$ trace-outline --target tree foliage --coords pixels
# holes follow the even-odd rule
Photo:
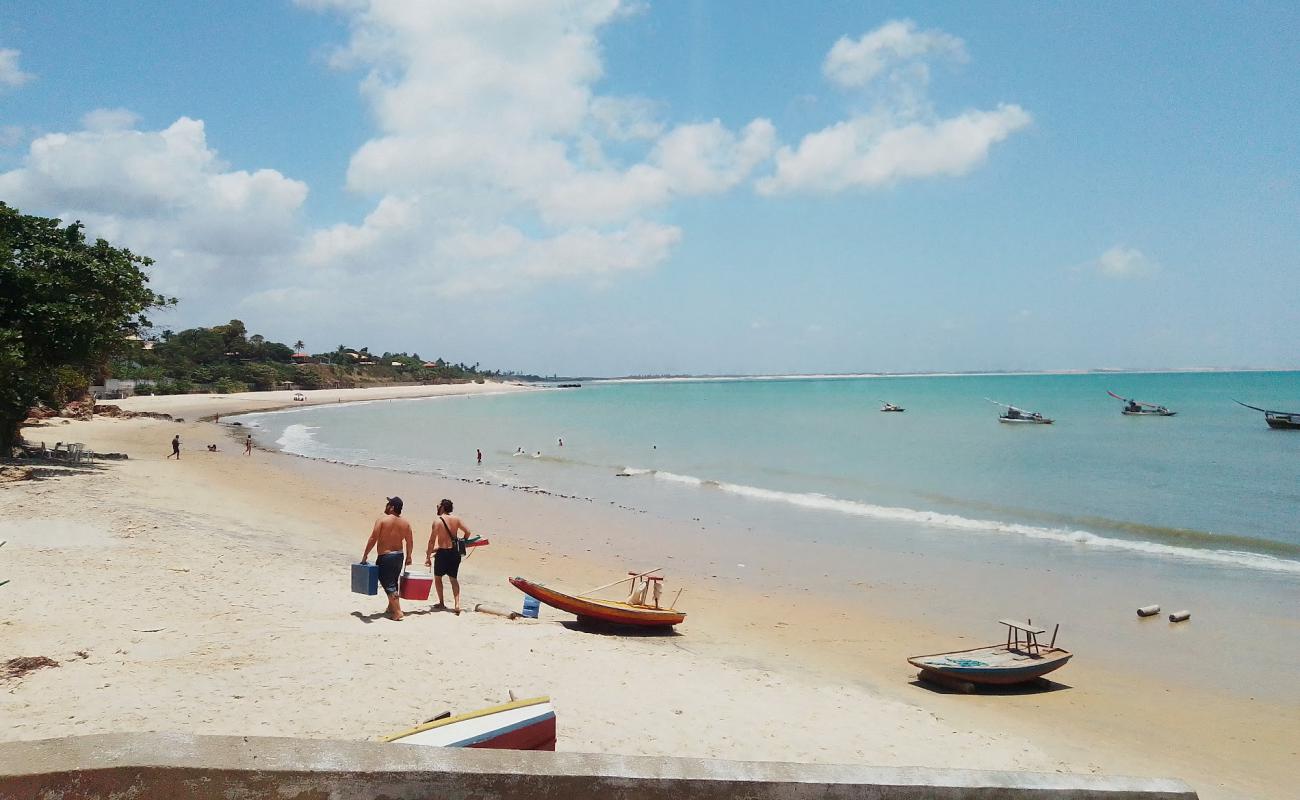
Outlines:
[[[112,357],[125,351],[129,338],[149,329],[146,312],[176,302],[151,291],[145,270],[153,261],[123,248],[115,248],[101,238],[89,244],[79,221],[64,227],[59,220],[26,215],[0,201],[0,434],[6,444],[12,441],[29,407],[40,401],[55,402],[60,389],[70,385],[67,368],[86,376],[100,369]]]

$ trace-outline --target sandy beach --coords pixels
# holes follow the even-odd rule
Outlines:
[[[261,449],[246,458],[235,439],[240,429],[205,421],[213,416],[294,405],[290,392],[137,398],[116,403],[126,409],[170,414],[186,422],[140,418],[51,423],[24,431],[28,440],[85,442],[94,451],[127,453],[129,460],[40,468],[37,479],[0,486],[0,581],[0,639],[6,657],[45,655],[61,664],[3,682],[0,705],[8,741],[123,730],[369,739],[402,730],[447,708],[459,712],[535,693],[551,694],[558,712],[560,750],[762,760],[1083,772],[1182,777],[1207,798],[1294,797],[1300,707],[1250,690],[1181,685],[1141,669],[1079,658],[1060,674],[1061,689],[1051,692],[957,695],[918,686],[904,655],[953,649],[973,637],[921,608],[908,609],[865,586],[836,594],[793,584],[782,592],[655,551],[655,516],[491,485],[309,461]],[[612,635],[573,628],[570,617],[545,608],[539,621],[430,612],[427,604],[406,603],[408,618],[397,624],[382,618],[383,599],[348,592],[348,564],[357,560],[386,494],[402,494],[422,553],[438,497],[450,497],[473,530],[492,539],[462,567],[463,607],[488,602],[517,609],[522,596],[505,581],[512,574],[578,589],[606,583],[634,567],[666,566],[668,596],[685,587],[680,605],[690,616],[675,636]],[[468,385],[307,392],[307,403],[371,401],[471,392],[518,391],[518,386]],[[166,460],[169,439],[178,432],[186,446],[180,462]]]

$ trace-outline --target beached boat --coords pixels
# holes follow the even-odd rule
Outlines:
[[[1055,647],[1055,631],[1050,644],[1041,645],[1036,638],[1047,631],[1026,622],[1000,620],[1008,629],[1006,642],[999,644],[965,650],[910,657],[907,662],[921,670],[920,678],[942,682],[962,682],[981,685],[1011,685],[1034,680],[1063,666],[1073,655],[1068,651]]]
[[[1125,402],[1125,406],[1120,413],[1127,416],[1155,416],[1168,417],[1178,414],[1162,405],[1142,402],[1123,397],[1107,389],[1107,395]]]
[[[1300,430],[1300,412],[1283,412],[1265,409],[1246,404],[1239,401],[1234,401],[1243,406],[1264,413],[1266,424],[1272,429],[1281,429]]]
[[[882,412],[905,412],[906,409],[890,403],[881,401],[883,402],[882,408],[879,410]]]
[[[645,590],[640,591],[639,602],[623,602],[565,593],[520,577],[513,577],[508,581],[522,592],[551,607],[576,615],[580,621],[596,621],[615,624],[648,627],[669,627],[682,623],[687,615],[672,608],[660,608],[657,604],[658,585],[659,579],[651,578],[655,585],[656,602],[652,605],[645,603]],[[633,599],[637,594],[634,583]]]
[[[507,703],[464,714],[435,719],[410,730],[382,738],[386,742],[438,747],[464,747],[488,749],[535,750],[554,751],[556,741],[556,716],[549,697],[537,697]]]
[[[998,418],[999,423],[1020,424],[1053,424],[1054,420],[1036,412],[1029,411],[986,398],[985,399],[994,404],[1002,407],[1006,410]]]

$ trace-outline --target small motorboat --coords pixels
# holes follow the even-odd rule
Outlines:
[[[1233,401],[1243,406],[1264,413],[1266,423],[1270,428],[1277,429],[1300,430],[1300,412],[1282,412],[1255,407],[1238,401]]]
[[[880,410],[882,412],[905,412],[906,409],[898,406],[891,403],[882,401],[883,404]]]
[[[946,684],[1011,685],[1031,681],[1062,667],[1070,660],[1072,654],[1066,650],[1055,647],[1056,631],[1053,632],[1051,643],[1042,646],[1036,637],[1045,633],[1045,629],[1034,627],[1031,623],[1005,619],[998,622],[1008,628],[1006,642],[973,649],[910,657],[908,663],[920,669],[920,678]]]
[[[1177,411],[1172,411],[1162,405],[1142,402],[1120,396],[1108,390],[1107,395],[1125,402],[1125,406],[1120,413],[1127,416],[1155,416],[1168,417],[1176,415]]]
[[[520,577],[509,578],[509,582],[522,592],[551,607],[576,615],[579,622],[595,621],[613,624],[646,627],[671,627],[683,622],[687,614],[670,607],[664,608],[659,605],[662,578],[652,576],[648,573],[629,573],[629,577],[579,595],[565,593]],[[595,592],[632,579],[632,589],[626,602],[589,597]],[[653,592],[651,602],[647,603],[647,592]]]
[[[1017,407],[987,399],[988,401],[1006,409],[998,418],[999,423],[1022,424],[1053,424],[1054,420],[1039,413],[1025,410]]]
[[[487,749],[533,750],[554,751],[556,742],[556,717],[549,696],[515,701],[456,716],[441,716],[410,730],[382,738],[384,742],[437,747],[465,747]]]

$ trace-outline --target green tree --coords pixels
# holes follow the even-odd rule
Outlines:
[[[126,337],[148,331],[147,311],[176,302],[150,290],[144,269],[153,261],[99,239],[88,244],[80,222],[62,227],[60,220],[26,215],[0,201],[0,436],[5,446],[13,441],[30,405],[51,400],[60,387],[60,367],[69,367],[89,373],[127,350]]]

